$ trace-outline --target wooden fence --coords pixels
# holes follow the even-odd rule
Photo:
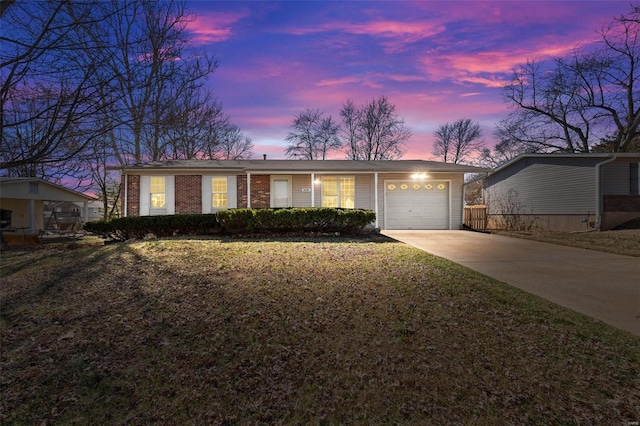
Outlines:
[[[486,230],[487,226],[487,212],[486,205],[474,205],[470,206],[464,206],[464,225],[470,228],[478,230]]]

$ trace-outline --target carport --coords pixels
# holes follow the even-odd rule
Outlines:
[[[44,228],[44,201],[66,201],[83,203],[82,216],[85,223],[88,218],[88,202],[94,198],[38,178],[12,178],[2,177],[0,181],[0,208],[3,212],[2,232],[10,231],[28,233],[34,233]]]

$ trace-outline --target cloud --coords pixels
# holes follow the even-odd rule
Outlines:
[[[491,88],[499,88],[509,81],[514,70],[520,65],[532,59],[539,60],[546,60],[552,58],[565,56],[571,53],[575,47],[574,43],[553,43],[543,40],[528,45],[522,45],[508,49],[479,52],[460,52],[450,53],[434,52],[422,55],[420,61],[427,80],[440,82],[449,81],[460,84],[473,84]]]
[[[298,35],[303,35],[325,33],[345,33],[355,35],[366,35],[375,38],[381,39],[380,43],[384,48],[385,53],[396,53],[406,50],[407,45],[436,35],[444,31],[444,26],[426,21],[407,22],[386,20],[376,20],[363,23],[335,22],[328,22],[318,25],[306,27],[292,27],[283,29],[282,31],[289,34]]]
[[[240,11],[230,12],[215,11],[209,12],[203,12],[194,17],[187,25],[187,30],[193,34],[192,41],[196,44],[207,44],[225,41],[229,39],[234,35],[232,26],[241,20],[249,16],[249,12],[245,9]]]

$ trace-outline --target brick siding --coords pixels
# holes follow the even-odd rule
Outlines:
[[[604,212],[640,212],[640,195],[604,195]]]
[[[177,175],[175,178],[175,214],[197,214],[202,213],[202,176],[198,175]]]
[[[122,178],[128,178],[127,189],[127,216],[140,216],[140,175],[126,175]],[[121,197],[123,205],[122,206],[122,212],[125,212],[124,205],[124,197]],[[124,182],[121,186],[121,191],[125,190]]]
[[[266,208],[270,207],[270,175],[251,175],[251,208]],[[239,175],[237,178],[238,194],[237,192],[238,207],[245,208],[247,207],[247,180],[246,175]]]

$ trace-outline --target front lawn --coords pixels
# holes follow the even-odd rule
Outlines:
[[[72,249],[50,248],[30,252],[2,254],[0,298],[1,367],[0,382],[0,423],[7,424],[490,424],[626,424],[640,419],[640,347],[638,338],[401,243],[385,241],[353,241],[337,238],[305,241],[161,240]]]
[[[636,257],[640,257],[640,229],[593,232],[523,232],[495,231],[496,234],[527,239],[544,242],[594,250],[599,251]]]

